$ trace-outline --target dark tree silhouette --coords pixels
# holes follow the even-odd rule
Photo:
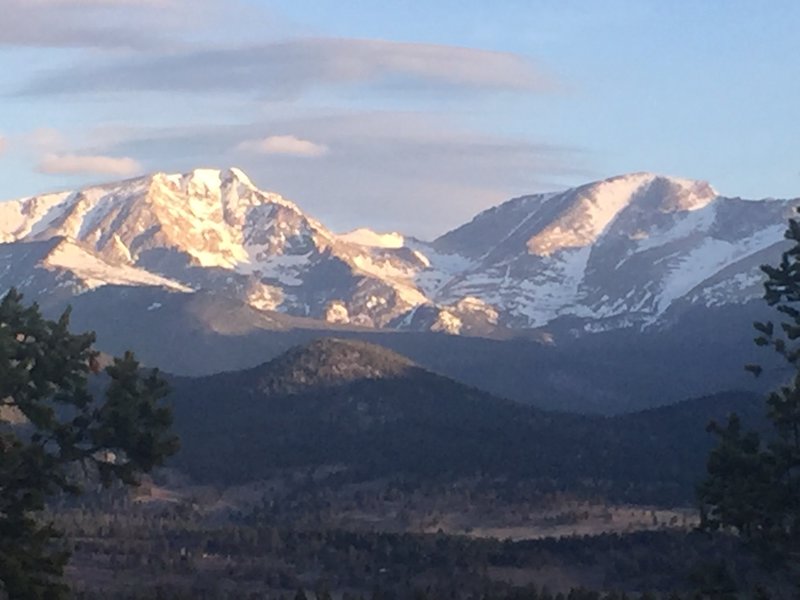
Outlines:
[[[57,322],[43,318],[36,304],[24,306],[22,295],[11,289],[0,302],[0,592],[12,598],[55,599],[67,596],[67,588],[59,579],[69,554],[56,541],[61,536],[51,524],[42,522],[39,515],[48,497],[61,493],[80,494],[81,484],[96,478],[107,486],[115,480],[134,485],[140,473],[148,472],[177,450],[179,440],[170,433],[171,410],[159,404],[169,390],[156,370],[144,377],[132,353],[116,359],[105,370],[108,382],[103,402],[94,398],[89,388],[90,374],[99,372],[98,353],[93,349],[94,333],[72,334],[69,330],[69,310]]]
[[[785,237],[794,244],[784,252],[777,266],[761,266],[767,277],[764,297],[769,305],[775,307],[781,316],[777,326],[774,322],[754,323],[759,335],[755,340],[758,345],[772,348],[786,361],[792,372],[791,380],[768,396],[767,409],[773,432],[763,438],[757,432],[744,431],[737,416],[732,415],[725,427],[712,423],[708,428],[718,436],[718,444],[709,457],[707,478],[698,489],[704,527],[711,530],[729,528],[738,531],[744,540],[770,565],[784,565],[797,572],[800,561],[800,222],[790,218]],[[758,376],[762,367],[750,365],[746,368]]]

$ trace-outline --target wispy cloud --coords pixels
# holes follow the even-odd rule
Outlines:
[[[110,153],[142,158],[159,170],[188,170],[199,164],[242,167],[260,187],[286,195],[333,227],[344,230],[359,226],[398,229],[427,238],[440,234],[472,217],[475,213],[513,196],[556,189],[579,183],[595,175],[584,168],[586,158],[579,149],[473,132],[458,126],[444,116],[404,112],[327,112],[312,116],[278,119],[269,122],[183,128],[105,129],[94,141]],[[291,131],[295,137],[336,149],[311,161],[286,159],[277,155],[237,150],[240,139],[264,140],[274,131]]]
[[[273,154],[303,157],[317,157],[325,155],[329,150],[326,145],[299,138],[293,135],[275,135],[257,139],[247,140],[242,142],[236,146],[237,150],[245,152],[253,152],[261,154]]]
[[[117,61],[102,66],[90,65],[49,73],[31,82],[22,92],[32,94],[141,91],[228,92],[250,93],[270,97],[292,97],[317,86],[364,85],[392,85],[394,89],[441,88],[484,90],[513,90],[546,91],[555,88],[554,80],[527,58],[510,53],[440,45],[357,39],[312,38],[234,48],[163,54],[131,60]]]
[[[62,154],[45,154],[38,165],[38,171],[45,174],[75,175],[98,174],[120,176],[128,176],[141,172],[142,168],[139,162],[131,158],[98,155]]]
[[[176,40],[200,22],[215,0],[1,0],[2,16],[0,30],[0,46],[58,47],[75,48],[104,48],[108,49],[131,48],[150,51],[154,49],[176,46]]]
[[[165,7],[177,5],[181,0],[25,0],[26,4],[40,8],[53,7],[69,7],[82,8],[94,6],[148,6]]]

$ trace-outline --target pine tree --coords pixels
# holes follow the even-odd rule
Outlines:
[[[302,587],[297,590],[297,591],[294,597],[294,600],[308,600],[304,589]]]
[[[693,572],[690,579],[696,591],[700,598],[712,600],[737,600],[737,586],[724,562],[714,562],[702,565]]]
[[[40,521],[39,515],[49,497],[60,493],[79,494],[83,483],[94,474],[106,486],[116,480],[135,485],[139,473],[148,472],[177,450],[177,438],[170,433],[171,412],[160,404],[168,389],[156,370],[143,377],[135,357],[128,352],[105,370],[109,380],[104,402],[94,398],[89,389],[89,374],[99,371],[98,354],[93,348],[94,334],[72,334],[69,330],[69,310],[56,321],[44,319],[36,305],[24,306],[22,295],[11,289],[0,302],[0,591],[12,598],[55,599],[66,597],[68,590],[60,579],[68,555],[54,526]]]
[[[708,476],[699,489],[703,527],[708,529],[731,528],[739,532],[743,538],[769,565],[781,564],[797,570],[800,563],[800,222],[790,218],[785,237],[794,244],[783,253],[778,266],[761,266],[767,276],[764,299],[782,315],[777,327],[774,322],[754,323],[759,336],[754,340],[759,346],[770,347],[786,362],[792,373],[790,382],[768,395],[767,411],[774,433],[765,441],[756,433],[743,431],[739,419],[733,414],[725,427],[711,424],[710,429],[720,440],[708,460]],[[762,370],[760,366],[750,365],[746,368],[758,376]]]

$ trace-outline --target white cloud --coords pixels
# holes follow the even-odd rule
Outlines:
[[[327,154],[328,150],[327,146],[307,140],[299,138],[293,135],[276,135],[259,139],[249,140],[243,142],[237,145],[237,150],[262,154],[269,154],[286,155],[302,157],[318,157]]]
[[[44,155],[38,166],[38,171],[48,174],[76,175],[81,174],[102,174],[120,176],[127,176],[141,172],[142,167],[136,160],[126,157],[116,157],[96,155],[62,154],[51,154]]]
[[[4,136],[0,135],[0,155],[2,155],[5,151],[7,147],[7,140]]]

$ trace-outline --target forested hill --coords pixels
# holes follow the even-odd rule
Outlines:
[[[329,465],[345,466],[356,478],[395,475],[430,477],[484,475],[538,478],[557,487],[598,487],[624,499],[673,502],[690,500],[713,440],[704,430],[710,419],[724,419],[732,410],[757,421],[762,405],[758,397],[747,393],[721,394],[640,413],[611,418],[544,411],[504,400],[425,370],[389,350],[363,342],[325,339],[297,348],[268,363],[252,369],[198,378],[173,379],[175,423],[184,447],[172,463],[200,481],[239,483],[266,477],[277,469]]]

